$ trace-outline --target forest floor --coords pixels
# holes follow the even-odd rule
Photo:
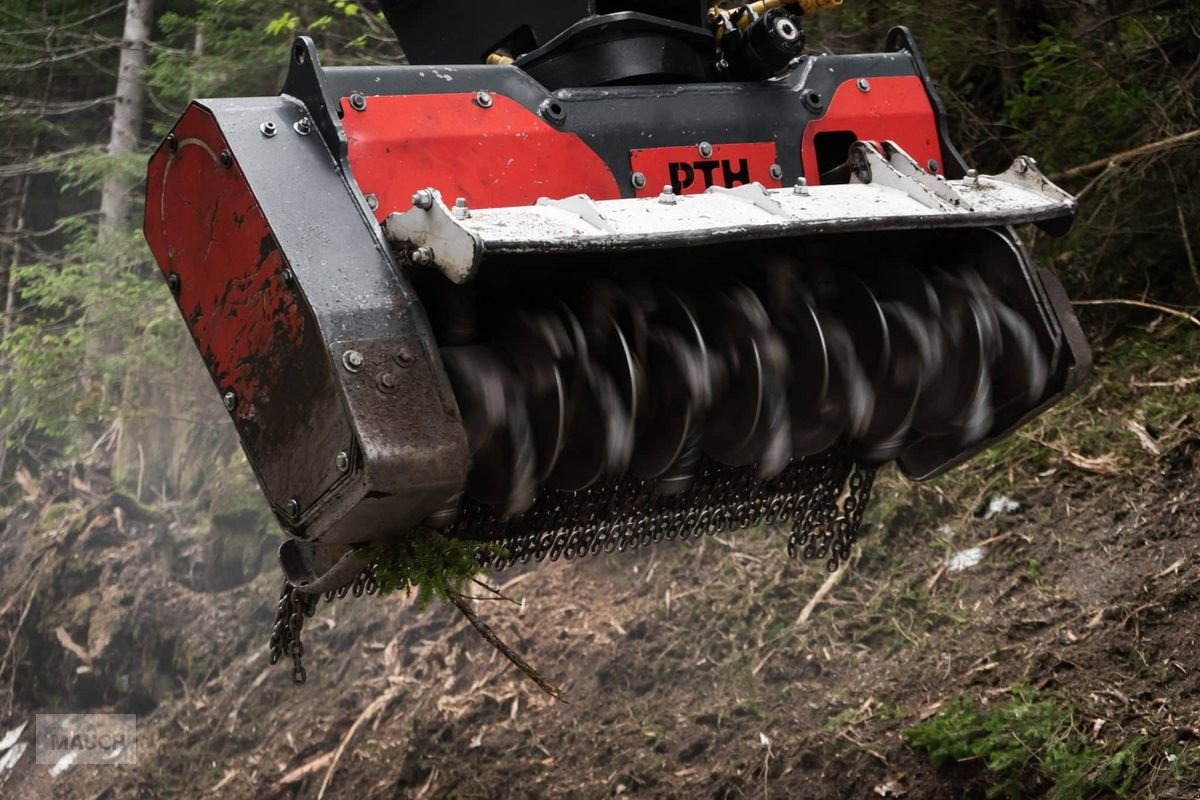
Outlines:
[[[2,539],[4,648],[0,684],[12,685],[0,736],[42,711],[87,709],[139,713],[138,764],[130,767],[73,766],[55,778],[29,754],[0,775],[0,794],[9,797],[319,797],[389,797],[679,797],[743,798],[1200,797],[1200,435],[1195,393],[1161,378],[1196,372],[1196,336],[1175,328],[1169,354],[1146,359],[1168,334],[1154,330],[1102,346],[1098,379],[1079,397],[956,477],[917,487],[886,471],[849,568],[831,580],[821,565],[788,560],[785,531],[763,530],[502,574],[494,580],[523,604],[479,602],[478,613],[566,694],[562,703],[543,694],[490,648],[452,607],[420,610],[402,596],[324,604],[305,629],[308,686],[292,687],[288,668],[268,665],[265,647],[278,580],[269,563],[257,578],[237,588],[206,592],[188,582],[196,554],[177,545],[180,522],[167,512],[139,509],[94,479],[62,472],[28,488]],[[1096,439],[1070,433],[1090,418]],[[1145,370],[1127,375],[1131,347]]]

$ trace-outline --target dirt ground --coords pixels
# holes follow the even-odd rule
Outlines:
[[[1200,583],[1200,440],[1187,439],[1125,478],[1093,475],[1064,465],[1010,498],[1020,506],[987,520],[980,510],[944,501],[939,490],[885,477],[851,567],[832,580],[821,565],[788,560],[785,531],[762,531],[502,574],[494,579],[523,604],[479,601],[477,611],[566,694],[562,703],[544,695],[485,644],[453,607],[419,611],[402,597],[340,601],[321,609],[305,631],[309,685],[296,689],[284,667],[269,667],[264,647],[278,581],[268,562],[257,579],[229,590],[194,589],[196,551],[180,551],[169,516],[124,510],[121,497],[67,474],[38,490],[73,509],[53,536],[19,548],[15,534],[35,520],[11,515],[4,540],[6,639],[23,618],[15,669],[0,672],[13,697],[0,735],[39,712],[65,708],[139,713],[139,758],[136,767],[73,767],[54,779],[28,755],[0,777],[0,795],[17,798],[240,797],[335,797],[466,798],[610,797],[747,798],[984,797],[995,778],[978,759],[937,767],[901,733],[964,699],[980,708],[999,707],[1021,686],[1069,701],[1077,717],[1071,723],[1098,753],[1113,753],[1137,740],[1136,767],[1128,797],[1200,798],[1200,665],[1196,661]],[[979,565],[953,571],[947,559],[976,545],[986,552]],[[1052,790],[1032,777],[1021,794]]]

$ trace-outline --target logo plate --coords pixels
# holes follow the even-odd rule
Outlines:
[[[670,185],[676,194],[699,194],[714,186],[729,188],[756,182],[770,188],[779,188],[783,183],[771,175],[772,167],[777,164],[777,151],[775,142],[712,145],[711,154],[703,154],[698,146],[669,147],[632,150],[630,156],[632,171],[644,175],[646,179],[645,186],[635,192],[637,197],[653,197],[661,193],[664,187]]]

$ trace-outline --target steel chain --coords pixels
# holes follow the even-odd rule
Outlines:
[[[791,524],[788,546],[789,556],[826,560],[828,570],[834,571],[849,557],[871,495],[876,469],[856,464],[841,451],[831,451],[816,457],[795,460],[777,478],[759,482],[752,471],[705,463],[689,490],[672,497],[654,494],[652,485],[626,476],[600,487],[575,493],[545,491],[531,510],[514,520],[501,520],[495,511],[476,503],[465,503],[457,519],[445,533],[449,537],[496,542],[500,548],[477,551],[480,564],[498,571],[532,560],[569,560],[587,555],[635,550],[663,540],[681,540],[764,525]],[[290,657],[294,684],[301,685],[306,682],[301,635],[305,618],[313,616],[323,596],[302,592],[284,581],[269,642],[271,664]],[[327,604],[348,595],[375,595],[379,590],[378,563],[365,567],[349,584],[323,594]]]

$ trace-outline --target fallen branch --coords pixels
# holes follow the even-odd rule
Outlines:
[[[471,607],[468,599],[459,593],[450,593],[449,599],[467,619],[482,637],[551,697],[565,703],[562,690],[552,685],[534,668],[500,639],[490,626],[481,619]]]
[[[394,701],[401,691],[401,686],[393,686],[368,705],[355,721],[335,751],[317,795],[318,800],[322,800],[341,759],[347,747],[363,724],[370,720]],[[312,771],[320,768],[318,764]]]
[[[802,610],[796,621],[796,626],[803,626],[808,622],[817,605],[821,603],[834,588],[849,569],[853,558],[845,560],[839,569],[829,575],[822,585]]]
[[[1144,145],[1128,150],[1051,175],[1051,180],[1056,182],[1067,181],[1109,168],[1139,157],[1186,145],[1193,142],[1200,142],[1200,128],[1189,132]]]
[[[1142,308],[1177,317],[1188,321],[1200,327],[1200,319],[1190,313],[1158,304],[1141,301],[1121,299],[1107,299],[1101,300],[1072,301],[1072,305],[1083,306],[1121,305]]]

